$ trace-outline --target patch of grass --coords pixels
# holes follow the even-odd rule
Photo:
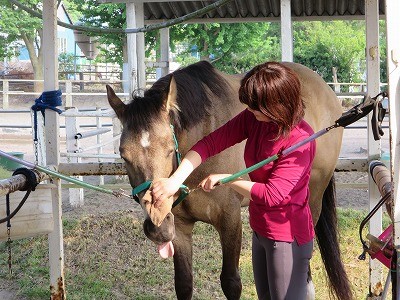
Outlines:
[[[162,260],[156,252],[155,245],[144,237],[141,221],[136,219],[131,212],[119,212],[100,216],[87,216],[78,220],[64,220],[65,270],[67,297],[74,300],[97,299],[176,299],[174,288],[174,269],[172,259]],[[20,294],[30,299],[45,299],[50,297],[49,286],[48,246],[46,236],[12,242],[14,280],[18,285]],[[194,299],[225,299],[219,281],[222,259],[218,234],[212,226],[199,222],[195,228],[193,237],[194,245],[193,262],[194,266]],[[368,260],[364,261],[357,260],[362,251],[358,235],[359,224],[367,212],[340,208],[338,212],[342,258],[353,288],[355,299],[364,299],[368,291]],[[256,299],[251,262],[251,231],[249,227],[247,209],[243,209],[243,230],[242,253],[240,260],[240,271],[242,278],[243,290],[241,299],[246,300]],[[316,287],[316,299],[330,299],[325,272],[316,246],[312,262],[313,281]],[[0,243],[0,278],[8,279],[7,250],[5,243]]]
[[[0,166],[0,180],[2,179],[6,179],[10,177],[11,177],[12,173],[12,172]]]

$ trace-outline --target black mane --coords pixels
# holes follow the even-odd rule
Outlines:
[[[170,80],[173,75],[177,85],[177,102],[179,110],[173,111],[171,116],[173,124],[180,130],[184,130],[192,127],[199,123],[205,117],[209,115],[213,97],[222,97],[228,86],[227,81],[217,73],[215,68],[209,63],[205,61],[202,61],[184,68],[178,70],[159,79],[149,90],[145,91],[144,97],[137,96],[128,104],[125,116],[130,129],[139,132],[150,129],[152,122],[160,119],[163,106],[163,100],[168,94]]]

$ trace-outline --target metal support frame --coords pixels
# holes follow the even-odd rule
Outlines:
[[[379,43],[379,5],[378,0],[365,1],[365,16],[366,38],[366,51],[367,73],[367,89],[369,95],[377,95],[380,91],[380,66]],[[369,260],[369,299],[372,299],[382,293],[382,289],[384,285],[382,282],[382,274],[383,270],[382,265],[379,261],[370,259]],[[368,114],[368,131],[368,161],[381,158],[381,146],[380,141],[374,141],[371,125],[372,114]],[[380,199],[378,189],[372,177],[368,176],[369,208],[371,210],[376,206]],[[379,236],[382,231],[382,209],[380,208],[376,214],[371,219],[369,225],[369,233],[375,236]]]
[[[400,124],[400,37],[398,33],[400,26],[400,19],[397,14],[400,10],[400,2],[397,0],[386,0],[385,6],[386,18],[387,47],[388,83],[389,104],[390,118],[389,126],[390,140],[390,162],[392,182],[392,202],[394,206],[394,243],[397,255],[397,264],[396,283],[397,281],[396,296],[398,300],[400,296],[400,189],[400,132],[399,128]]]

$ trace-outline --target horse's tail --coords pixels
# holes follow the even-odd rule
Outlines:
[[[352,293],[349,281],[342,262],[339,246],[336,207],[336,197],[334,177],[333,175],[323,195],[322,208],[321,214],[315,228],[317,240],[322,258],[329,280],[330,292],[336,295],[339,300],[348,300],[353,299]]]

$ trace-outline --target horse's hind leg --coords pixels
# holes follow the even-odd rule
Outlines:
[[[193,224],[182,225],[178,225],[177,219],[175,219],[176,231],[176,237],[173,242],[175,250],[174,258],[175,289],[178,300],[187,300],[192,299],[193,289],[193,283],[192,260],[192,236]]]
[[[312,278],[311,272],[310,265],[309,266],[307,282],[307,296],[306,300],[315,300],[315,288],[313,283]]]
[[[242,226],[240,205],[232,203],[229,209],[225,210],[222,219],[219,220],[219,228],[217,228],[219,233],[222,247],[223,259],[222,271],[220,277],[222,289],[227,299],[231,300],[240,298],[242,286],[238,268],[241,248],[242,234]]]

